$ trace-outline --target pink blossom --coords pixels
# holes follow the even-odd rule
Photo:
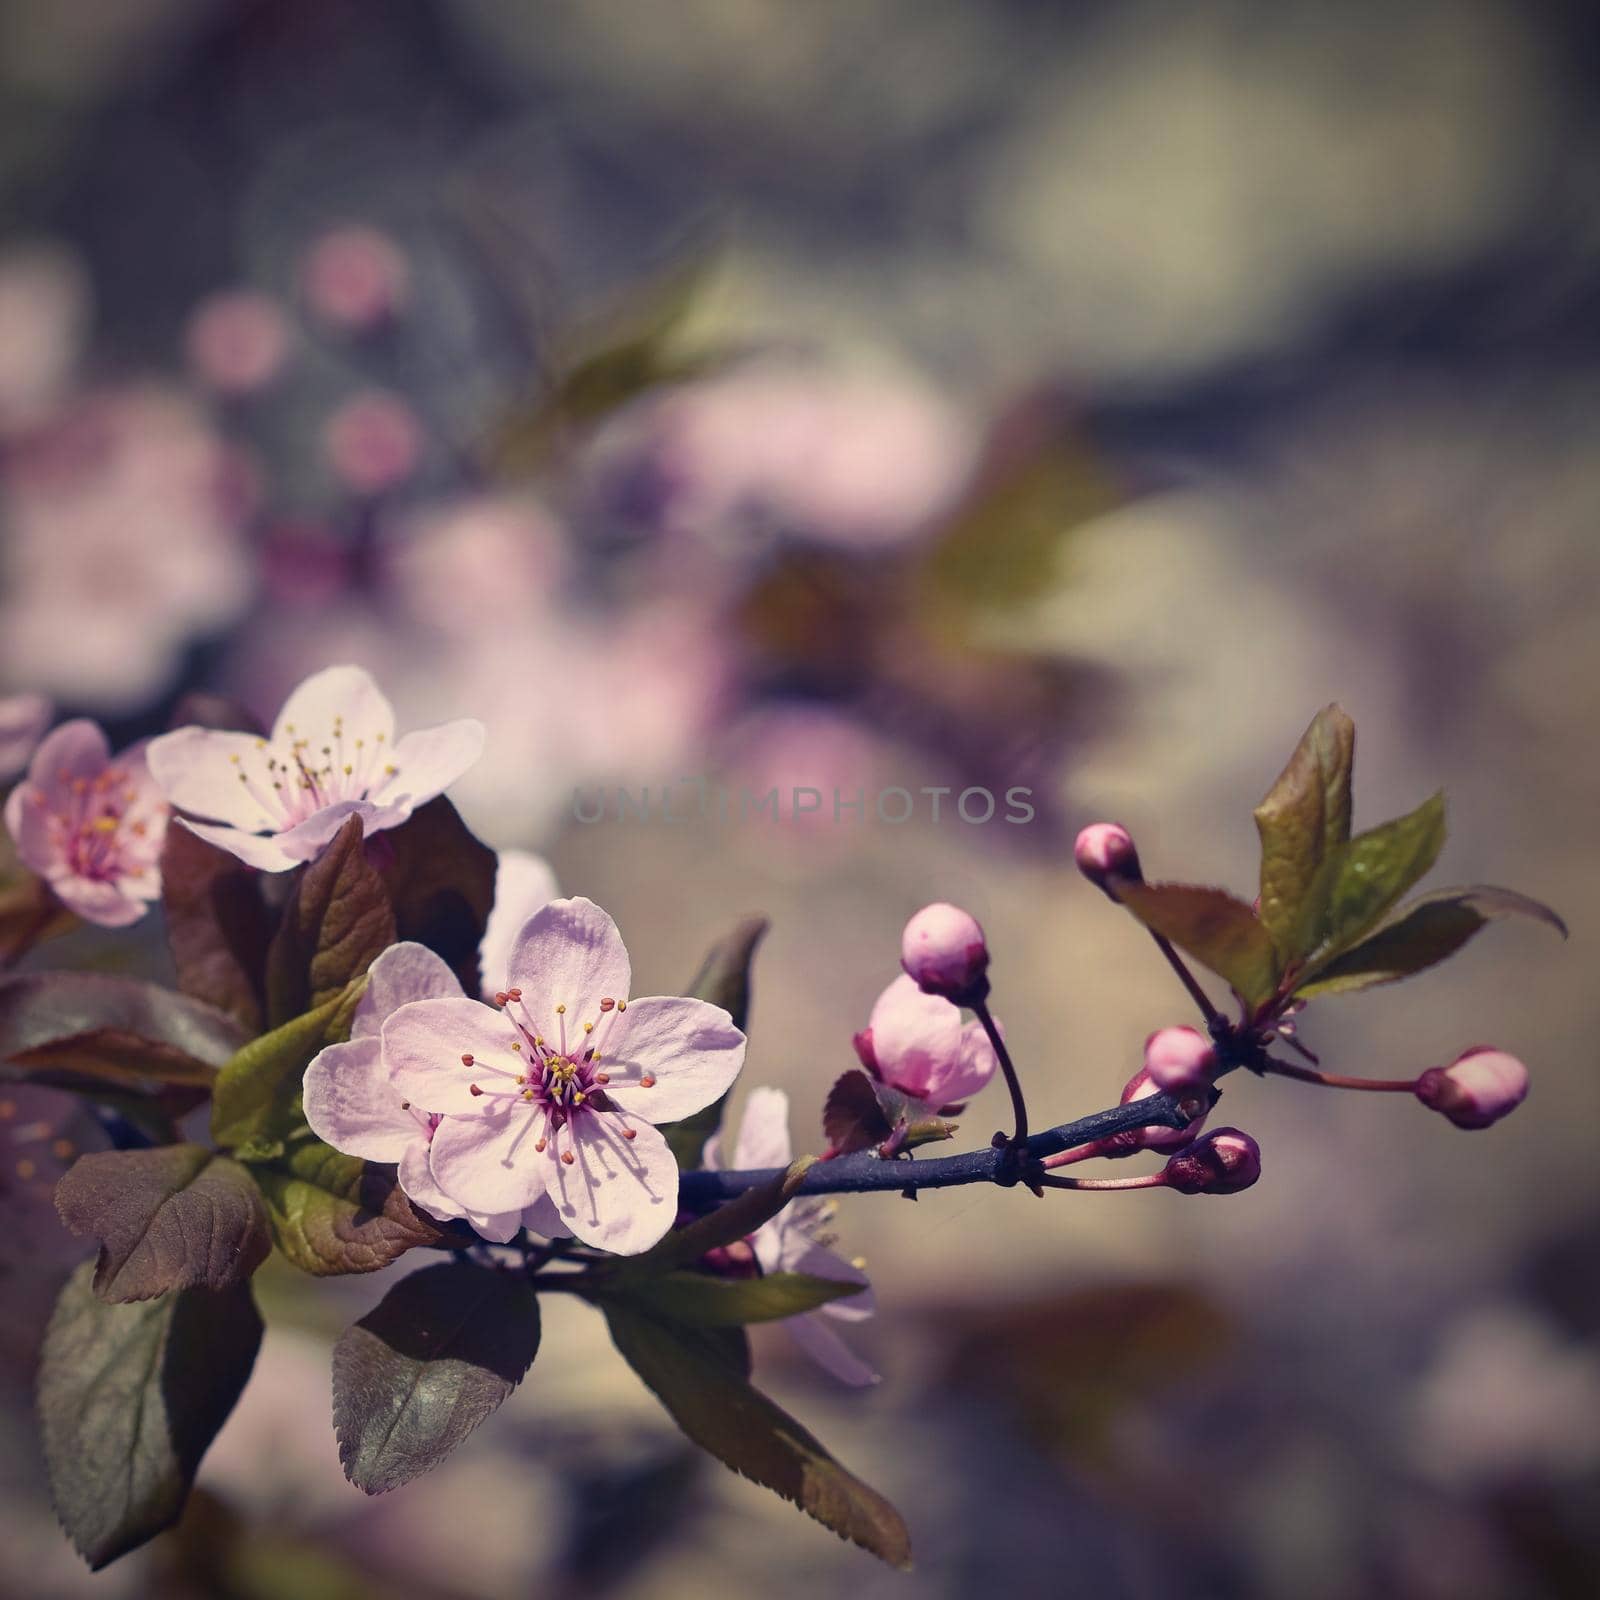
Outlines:
[[[156,738],[149,747],[150,768],[173,806],[215,822],[183,821],[193,832],[264,871],[282,871],[315,857],[351,815],[361,816],[366,836],[402,824],[418,806],[444,792],[481,754],[485,730],[475,719],[461,719],[394,738],[395,720],[391,706],[365,670],[338,665],[311,676],[290,694],[268,738],[189,727]]]
[[[1081,873],[1114,900],[1118,898],[1114,890],[1119,882],[1137,883],[1142,881],[1142,870],[1134,841],[1126,828],[1117,823],[1101,822],[1086,826],[1076,837],[1073,856]]]
[[[0,516],[7,534],[0,551],[0,674],[77,704],[117,711],[142,706],[168,684],[190,639],[231,622],[250,599],[253,572],[242,538],[230,455],[190,399],[170,390],[146,385],[85,396],[6,458],[0,477]]]
[[[790,1272],[860,1285],[861,1291],[784,1320],[784,1326],[802,1350],[832,1375],[853,1387],[878,1383],[880,1377],[847,1346],[832,1324],[858,1322],[874,1315],[876,1305],[865,1272],[824,1246],[819,1236],[832,1217],[833,1207],[819,1197],[804,1197],[794,1201],[747,1240],[762,1273]],[[786,1095],[780,1090],[762,1087],[752,1091],[746,1103],[734,1148],[734,1168],[787,1167],[792,1158]],[[713,1170],[722,1166],[719,1135],[706,1142],[705,1165]]]
[[[981,1025],[975,1021],[963,1022],[958,1008],[945,999],[924,993],[910,977],[902,974],[883,991],[873,1008],[867,1029],[856,1036],[856,1048],[865,1066],[886,1084],[936,1109],[968,1100],[991,1080],[999,1065]]]
[[[336,475],[346,487],[360,495],[377,495],[398,486],[415,472],[423,451],[423,430],[413,410],[400,397],[375,389],[356,396],[339,407],[327,421],[324,431],[324,450]]]
[[[560,894],[553,870],[543,858],[524,851],[507,850],[499,852],[494,901],[480,946],[481,981],[484,999],[505,991],[510,984],[510,963],[517,939],[528,920]]]
[[[290,352],[292,337],[289,322],[277,301],[257,291],[242,289],[217,293],[202,301],[190,317],[185,332],[185,349],[191,367],[200,380],[221,395],[246,396],[267,388],[282,372]]]
[[[1126,1130],[1102,1141],[1107,1155],[1125,1155],[1139,1149],[1171,1150],[1183,1147],[1193,1142],[1209,1114],[1208,1108],[1183,1128],[1154,1125]],[[1126,1084],[1119,1098],[1119,1104],[1128,1104],[1154,1096],[1162,1092],[1148,1070],[1142,1067]]]
[[[367,332],[393,317],[403,306],[409,289],[409,272],[404,254],[388,236],[369,226],[349,224],[335,228],[322,235],[307,252],[301,271],[302,288],[310,309],[325,322],[347,333]]]
[[[46,697],[32,693],[0,697],[0,783],[8,782],[25,769],[54,713],[53,705]]]
[[[431,1144],[431,1171],[441,1190],[460,1205],[490,1213],[520,1209],[548,1193],[569,1231],[589,1244],[622,1254],[642,1253],[663,1236],[677,1214],[678,1170],[670,1149],[654,1123],[680,1119],[714,1100],[730,1086],[742,1065],[745,1039],[724,1010],[702,1001],[673,996],[629,1001],[630,959],[611,917],[590,901],[577,898],[553,901],[525,924],[512,947],[503,1011],[466,999],[430,999],[403,1006],[382,1026],[383,1055],[404,1098],[443,1116]]]
[[[168,818],[167,805],[147,768],[145,748],[135,744],[113,760],[103,731],[94,722],[80,718],[54,729],[34,754],[26,780],[14,788],[5,805],[5,820],[23,862],[41,877],[62,903],[87,921],[113,927],[136,923],[160,894],[159,864]]]
[[[1414,1090],[1422,1104],[1439,1111],[1458,1127],[1470,1130],[1484,1129],[1510,1113],[1526,1098],[1530,1079],[1524,1063],[1507,1053],[1479,1045],[1464,1052],[1446,1067],[1430,1069],[1419,1077]]]
[[[982,928],[970,914],[948,903],[934,903],[917,912],[906,924],[902,940],[902,966],[924,992],[961,1003],[984,984],[989,957]]]
[[[1215,1051],[1210,1041],[1195,1028],[1188,1026],[1162,1028],[1148,1036],[1145,1047],[1144,1067],[1157,1089],[1163,1092],[1183,1092],[1208,1084],[1217,1066]]]
[[[324,1048],[309,1065],[304,1078],[303,1103],[307,1121],[317,1136],[341,1152],[369,1161],[397,1164],[399,1185],[416,1204],[438,1219],[464,1218],[483,1238],[504,1243],[525,1226],[548,1237],[567,1233],[545,1196],[526,1207],[486,1213],[459,1205],[440,1189],[430,1170],[429,1148],[442,1119],[409,1100],[385,1065],[381,1044],[382,1025],[401,1006],[426,999],[463,999],[463,991],[444,960],[420,944],[402,942],[384,951],[370,968],[367,985],[353,1017],[350,1040]]]

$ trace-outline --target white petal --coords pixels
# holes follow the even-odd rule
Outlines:
[[[429,1140],[419,1136],[399,1163],[398,1176],[402,1188],[414,1203],[439,1220],[464,1219],[479,1235],[493,1243],[507,1243],[523,1225],[523,1213],[519,1211],[488,1213],[469,1210],[451,1199],[439,1186],[431,1170]]]
[[[807,1236],[800,1230],[791,1230],[783,1242],[775,1268],[771,1269],[859,1285],[861,1292],[831,1301],[819,1309],[824,1313],[848,1321],[862,1320],[876,1314],[876,1302],[866,1274],[852,1264]]]
[[[336,722],[341,720],[347,741],[360,738],[372,744],[380,739],[393,744],[395,721],[391,705],[365,670],[349,664],[327,668],[302,682],[290,695],[273,726],[272,742],[288,744],[298,737],[321,740],[333,732]]]
[[[139,921],[149,909],[147,901],[133,895],[120,883],[95,880],[71,874],[51,877],[48,881],[52,892],[74,913],[85,920],[106,927],[124,927]]]
[[[602,1068],[611,1079],[606,1092],[610,1101],[653,1122],[666,1122],[687,1116],[716,1100],[734,1081],[743,1063],[746,1041],[725,1010],[705,1002],[683,997],[647,997],[633,1003],[595,1036],[601,1040]],[[655,1080],[650,1088],[642,1086],[646,1077]]]
[[[502,991],[511,983],[509,971],[512,946],[525,924],[534,914],[560,894],[552,868],[542,858],[523,851],[510,850],[499,853],[493,905],[479,949],[484,995]]]
[[[382,1023],[381,1036],[384,1060],[401,1095],[419,1109],[452,1117],[478,1118],[501,1113],[516,1092],[515,1078],[525,1070],[522,1057],[510,1048],[518,1037],[510,1021],[491,1006],[464,997],[420,1000],[401,1006]],[[472,1094],[474,1083],[484,1092]]]
[[[560,1160],[548,1160],[547,1186],[564,1225],[581,1241],[616,1254],[638,1254],[650,1248],[668,1231],[676,1217],[679,1180],[677,1164],[663,1136],[648,1123],[618,1111],[580,1117],[570,1128],[561,1131],[554,1143],[560,1152],[572,1151],[576,1159],[569,1165]]]
[[[396,799],[402,797],[414,808],[439,795],[476,763],[483,751],[486,735],[484,725],[474,719],[463,719],[406,734],[395,746],[389,763],[397,770],[368,791],[376,799]]]
[[[247,833],[232,827],[196,822],[180,817],[179,822],[197,836],[230,853],[248,865],[267,872],[280,872],[301,864],[280,847],[276,839]]]
[[[378,1038],[366,1037],[324,1047],[307,1067],[302,1087],[305,1118],[320,1139],[342,1153],[377,1162],[397,1162],[420,1134],[420,1123],[402,1105],[403,1095],[384,1068]]]
[[[813,1312],[787,1319],[783,1324],[796,1344],[814,1361],[839,1380],[854,1387],[866,1387],[880,1382],[879,1375],[849,1349],[842,1338],[823,1319],[825,1312]]]
[[[567,1228],[550,1194],[546,1190],[521,1215],[521,1226],[546,1238],[571,1238],[571,1230]]]
[[[405,940],[384,950],[369,968],[367,986],[356,1009],[351,1028],[351,1038],[377,1037],[383,1022],[404,1004],[423,999],[463,997],[459,982],[443,959],[421,944]]]
[[[520,1212],[543,1192],[550,1163],[534,1150],[547,1122],[543,1113],[531,1107],[513,1108],[499,1115],[466,1118],[446,1117],[434,1133],[430,1153],[431,1172],[443,1194],[464,1208],[485,1213]]]
[[[508,965],[512,983],[522,989],[524,1002],[539,1029],[552,1037],[560,1030],[555,1005],[563,1004],[569,1036],[586,1021],[598,1021],[600,999],[626,1000],[632,973],[626,949],[611,917],[588,899],[579,897],[551,901],[522,926],[514,940]]]
[[[260,794],[274,799],[258,738],[245,734],[187,727],[151,739],[144,753],[149,771],[168,801],[177,808],[251,832],[277,830],[282,816],[281,809],[264,807]],[[241,774],[256,781],[241,782]]]
[[[280,848],[298,861],[314,860],[353,815],[361,817],[363,838],[405,821],[410,814],[407,806],[378,806],[366,800],[344,800],[331,803],[294,826],[276,836]]]
[[[788,1099],[783,1091],[768,1087],[758,1087],[751,1091],[745,1102],[735,1147],[735,1167],[740,1168],[761,1168],[788,1165],[791,1159],[791,1144],[788,1126]]]

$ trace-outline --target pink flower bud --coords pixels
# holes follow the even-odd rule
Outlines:
[[[1164,1171],[1167,1186],[1186,1194],[1223,1194],[1237,1192],[1253,1185],[1260,1176],[1260,1151],[1255,1139],[1237,1129],[1221,1128],[1196,1140],[1188,1148],[1169,1158]]]
[[[881,1077],[881,1072],[877,1062],[872,1029],[870,1025],[852,1035],[852,1043],[856,1054],[863,1068],[873,1077]]]
[[[970,914],[948,903],[934,903],[917,912],[905,926],[902,942],[902,964],[905,971],[924,992],[960,1002],[970,995],[980,998],[987,987],[985,977],[989,957],[982,928]]]
[[[1466,1050],[1446,1067],[1429,1069],[1416,1080],[1415,1093],[1423,1104],[1442,1113],[1457,1127],[1472,1130],[1486,1128],[1516,1108],[1526,1096],[1529,1082],[1526,1066],[1515,1057],[1489,1047],[1479,1046]]]
[[[1116,823],[1102,822],[1088,825],[1078,834],[1074,848],[1074,857],[1080,872],[1113,900],[1117,900],[1116,886],[1120,883],[1139,883],[1144,880],[1134,840],[1126,828]]]
[[[1188,1145],[1194,1140],[1209,1114],[1209,1106],[1200,1100],[1196,1115],[1186,1127],[1178,1128],[1158,1124],[1140,1128],[1127,1129],[1098,1141],[1101,1154],[1110,1157],[1129,1155],[1141,1149],[1176,1150]],[[1126,1104],[1153,1096],[1161,1092],[1148,1071],[1142,1068],[1124,1086],[1119,1103]]]
[[[1209,1039],[1191,1026],[1172,1026],[1153,1032],[1146,1041],[1144,1063],[1145,1069],[1159,1090],[1166,1092],[1182,1092],[1207,1085],[1217,1066],[1215,1051]]]

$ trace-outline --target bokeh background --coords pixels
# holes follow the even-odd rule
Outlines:
[[[406,724],[476,714],[492,739],[457,799],[490,843],[533,847],[620,920],[643,992],[675,989],[737,913],[766,910],[748,1080],[787,1088],[802,1149],[919,903],[956,898],[989,928],[997,1001],[1042,1121],[1112,1102],[1150,1028],[1185,1018],[1184,999],[1142,935],[1070,870],[1071,832],[1101,815],[1128,822],[1153,873],[1251,888],[1254,804],[1315,709],[1337,697],[1359,722],[1358,826],[1448,788],[1454,829],[1439,881],[1500,881],[1555,903],[1574,937],[1505,925],[1417,984],[1315,1007],[1302,1033],[1338,1069],[1402,1076],[1489,1039],[1530,1061],[1535,1092],[1509,1123],[1466,1137],[1411,1104],[1230,1082],[1225,1114],[1263,1144],[1261,1183],[1235,1199],[962,1192],[841,1206],[840,1239],[867,1257],[884,1309],[857,1341],[885,1381],[847,1393],[762,1336],[757,1376],[908,1515],[920,1567],[894,1575],[684,1446],[580,1306],[553,1305],[531,1378],[443,1472],[372,1503],[342,1482],[328,1420],[328,1343],[385,1285],[261,1276],[272,1324],[254,1382],[211,1454],[181,1532],[91,1579],[59,1537],[43,1494],[27,1399],[41,1319],[74,1251],[17,1165],[84,1131],[48,1096],[0,1127],[8,1176],[0,1299],[0,1592],[21,1597],[222,1595],[242,1600],[614,1595],[1259,1597],[1531,1600],[1600,1590],[1600,1248],[1594,986],[1600,566],[1600,27],[1577,0],[1047,5],[1037,0],[0,0],[0,691],[39,690],[125,739],[159,730],[185,689],[225,689],[269,715],[301,675],[349,659],[379,674]],[[766,788],[1032,787],[1033,822],[728,821],[574,821],[574,786],[661,786],[685,777]],[[32,958],[161,971],[155,918],[132,940],[87,931]],[[1003,1119],[995,1089],[965,1119],[975,1143]]]

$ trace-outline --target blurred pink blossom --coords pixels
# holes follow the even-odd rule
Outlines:
[[[54,707],[48,698],[33,693],[22,693],[0,698],[0,783],[7,783],[25,769],[54,714]]]
[[[146,703],[169,684],[188,641],[233,621],[249,600],[253,575],[229,490],[229,454],[190,401],[170,388],[142,385],[87,395],[12,454],[0,478],[0,513],[9,534],[0,548],[0,676],[21,679],[58,698],[107,711],[126,711]]]
[[[190,316],[184,335],[188,362],[200,381],[224,396],[246,396],[268,387],[283,372],[293,339],[289,322],[280,304],[269,296],[253,290],[243,289],[215,293],[201,302]]]
[[[90,309],[88,278],[76,257],[62,246],[40,243],[12,248],[0,259],[0,435],[21,431],[45,422],[65,396],[80,354]]]
[[[342,404],[328,419],[324,428],[324,450],[333,471],[346,488],[360,495],[377,495],[396,487],[414,474],[422,455],[424,440],[421,424],[406,401],[384,391],[372,390],[359,394]]]
[[[5,805],[5,821],[23,862],[41,877],[64,905],[88,921],[113,928],[137,922],[160,893],[160,863],[169,810],[147,768],[144,747],[135,745],[113,760],[103,731],[90,720],[80,719],[62,724],[41,743],[32,760],[27,779],[12,791]]]
[[[309,308],[321,320],[346,333],[364,333],[391,319],[403,308],[409,292],[409,270],[404,254],[391,238],[370,226],[351,224],[330,230],[315,241],[306,254],[301,271],[302,288]]]
[[[588,467],[592,494],[664,529],[723,543],[743,543],[752,534],[785,534],[831,545],[883,549],[913,538],[954,502],[973,463],[975,448],[970,430],[932,391],[908,380],[798,366],[761,365],[740,369],[649,398],[611,422],[597,437]]]
[[[817,1309],[784,1319],[783,1326],[804,1352],[840,1381],[858,1387],[877,1383],[880,1376],[846,1345],[832,1324],[859,1322],[875,1314],[875,1301],[864,1270],[828,1249],[820,1239],[833,1214],[830,1203],[815,1197],[796,1200],[750,1236],[749,1242],[762,1273],[789,1272],[860,1285],[861,1292],[829,1302]],[[736,1169],[787,1167],[792,1159],[787,1096],[775,1088],[757,1087],[746,1100],[730,1166]],[[723,1166],[720,1134],[706,1141],[704,1165],[714,1170]]]

